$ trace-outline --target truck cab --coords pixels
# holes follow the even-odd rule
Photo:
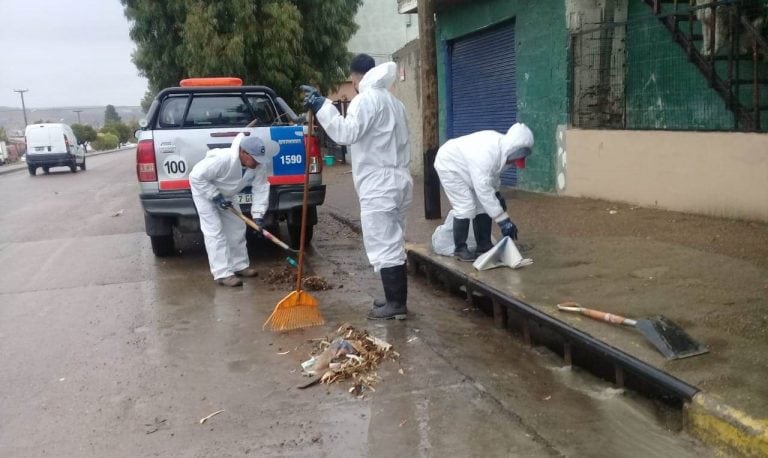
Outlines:
[[[263,139],[271,160],[269,207],[265,217],[265,226],[275,229],[281,221],[287,224],[291,246],[298,247],[301,228],[301,211],[305,165],[309,161],[310,181],[307,240],[311,239],[317,219],[316,207],[324,203],[325,187],[322,182],[322,165],[320,151],[315,143],[306,157],[307,126],[296,124],[297,116],[273,90],[264,86],[244,86],[237,78],[197,78],[183,81],[179,87],[166,88],[157,94],[137,135],[138,140],[136,165],[140,199],[144,212],[146,233],[150,238],[155,256],[169,256],[175,252],[173,231],[190,232],[199,231],[199,221],[190,190],[189,175],[194,165],[201,160],[209,149],[229,147],[237,134],[255,135]],[[245,189],[236,197],[244,213],[250,213],[250,189]]]

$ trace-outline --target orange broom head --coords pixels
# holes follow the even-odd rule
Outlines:
[[[284,331],[322,325],[325,321],[319,311],[317,300],[305,291],[293,291],[279,302],[272,313],[263,325],[263,329],[269,328],[273,331]]]

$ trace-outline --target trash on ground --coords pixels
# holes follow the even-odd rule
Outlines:
[[[362,396],[364,391],[375,391],[373,385],[380,380],[376,372],[379,365],[384,359],[395,360],[400,356],[389,343],[378,338],[370,336],[367,331],[358,329],[348,324],[344,324],[336,332],[333,340],[325,339],[316,343],[316,349],[313,356],[301,364],[304,374],[308,376],[320,376],[319,382],[325,384],[340,382],[352,379],[352,385],[348,391],[357,396]],[[318,381],[314,380],[301,388],[315,384]]]
[[[276,354],[281,355],[285,355],[290,353],[290,349],[289,351],[279,352]]]
[[[309,276],[303,279],[303,287],[308,290],[315,291],[323,291],[328,290],[332,288],[326,279],[320,276]]]
[[[296,271],[292,267],[285,266],[280,269],[270,269],[267,280],[271,284],[293,284],[296,280]]]
[[[118,217],[122,215],[124,211],[124,209],[122,209],[116,212],[111,215],[113,217]]]
[[[527,258],[523,258],[515,244],[509,237],[504,237],[490,250],[477,258],[473,264],[474,268],[481,271],[503,266],[509,267],[515,269],[531,265],[534,260]]]
[[[225,412],[225,410],[219,410],[217,411],[212,413],[200,419],[199,422],[200,424],[204,424],[206,421],[215,416],[221,413]]]

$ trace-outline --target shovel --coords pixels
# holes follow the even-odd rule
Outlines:
[[[680,359],[710,352],[707,348],[693,339],[681,328],[666,317],[659,315],[650,318],[634,320],[617,315],[582,307],[573,301],[557,305],[557,309],[562,311],[579,313],[593,319],[611,323],[634,327],[668,360]]]

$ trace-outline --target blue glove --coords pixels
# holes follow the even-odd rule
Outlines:
[[[264,229],[264,219],[262,218],[254,218],[253,220],[255,224],[259,226],[262,229]]]
[[[310,109],[316,114],[322,107],[325,102],[325,98],[320,94],[318,89],[312,86],[307,85],[303,85],[299,87],[305,94],[303,105],[305,108]]]
[[[498,224],[501,230],[502,236],[509,236],[513,240],[517,240],[518,236],[518,232],[517,228],[513,222],[508,218],[498,222]]]
[[[501,207],[502,207],[503,211],[507,212],[507,207],[505,199],[501,194],[501,193],[497,191],[495,194],[495,196],[499,202]]]
[[[233,206],[232,202],[224,198],[225,197],[221,194],[217,194],[212,200],[214,204],[216,204],[220,209],[225,210],[231,208]]]

